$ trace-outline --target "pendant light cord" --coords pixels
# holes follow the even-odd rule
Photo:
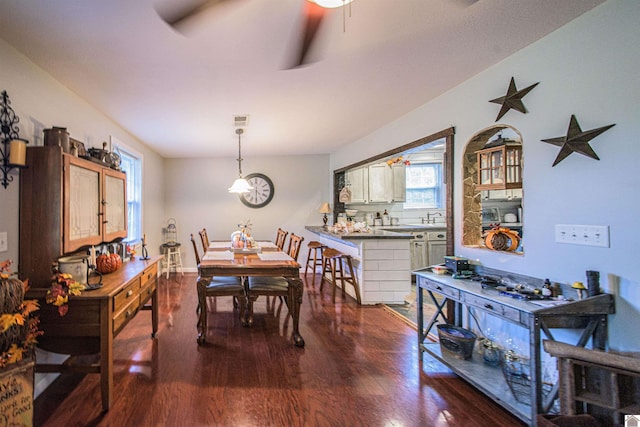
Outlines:
[[[239,166],[239,176],[241,179],[242,175],[241,162],[242,162],[241,151],[241,136],[244,130],[240,128],[236,130],[236,132],[238,136],[238,158],[237,158]]]

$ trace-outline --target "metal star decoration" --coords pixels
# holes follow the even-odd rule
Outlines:
[[[517,90],[514,79],[512,76],[508,90],[506,95],[489,101],[495,103],[502,104],[502,106],[496,120],[497,121],[507,113],[510,109],[514,109],[522,113],[528,113],[521,99],[525,96],[535,87],[539,84],[539,82],[521,90]]]
[[[576,152],[597,160],[600,160],[588,142],[594,138],[616,125],[614,124],[586,131],[582,131],[578,122],[574,115],[572,115],[566,136],[553,138],[543,140],[541,141],[562,147],[552,166],[556,165],[572,153]]]

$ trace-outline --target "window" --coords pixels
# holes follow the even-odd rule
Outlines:
[[[443,207],[442,163],[411,163],[406,170],[406,200],[404,204],[404,208],[436,208],[438,209]]]
[[[128,234],[126,240],[128,242],[133,242],[141,240],[142,236],[142,156],[130,149],[124,147],[120,144],[115,144],[115,151],[121,156],[121,169],[126,172],[127,178],[127,203],[128,225]]]

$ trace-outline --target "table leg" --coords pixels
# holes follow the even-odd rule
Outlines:
[[[200,346],[206,342],[207,320],[206,292],[207,285],[211,279],[199,276],[197,280],[198,305],[197,310],[198,317],[197,328],[198,332],[197,341]]]
[[[300,309],[303,299],[303,285],[302,280],[298,277],[288,277],[286,279],[288,283],[288,291],[289,309],[293,320],[294,342],[297,347],[304,347],[305,343],[304,340],[299,332],[299,321]]]

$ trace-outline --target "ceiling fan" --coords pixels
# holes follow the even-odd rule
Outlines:
[[[303,12],[303,25],[297,41],[297,48],[292,62],[286,69],[297,68],[306,64],[308,60],[308,54],[318,31],[328,9],[342,7],[352,2],[354,0],[306,0]],[[191,26],[190,21],[198,15],[223,3],[229,3],[236,0],[199,0],[198,2],[190,4],[180,9],[168,12],[166,11],[157,11],[161,18],[170,26],[177,31],[183,33],[187,32]]]

